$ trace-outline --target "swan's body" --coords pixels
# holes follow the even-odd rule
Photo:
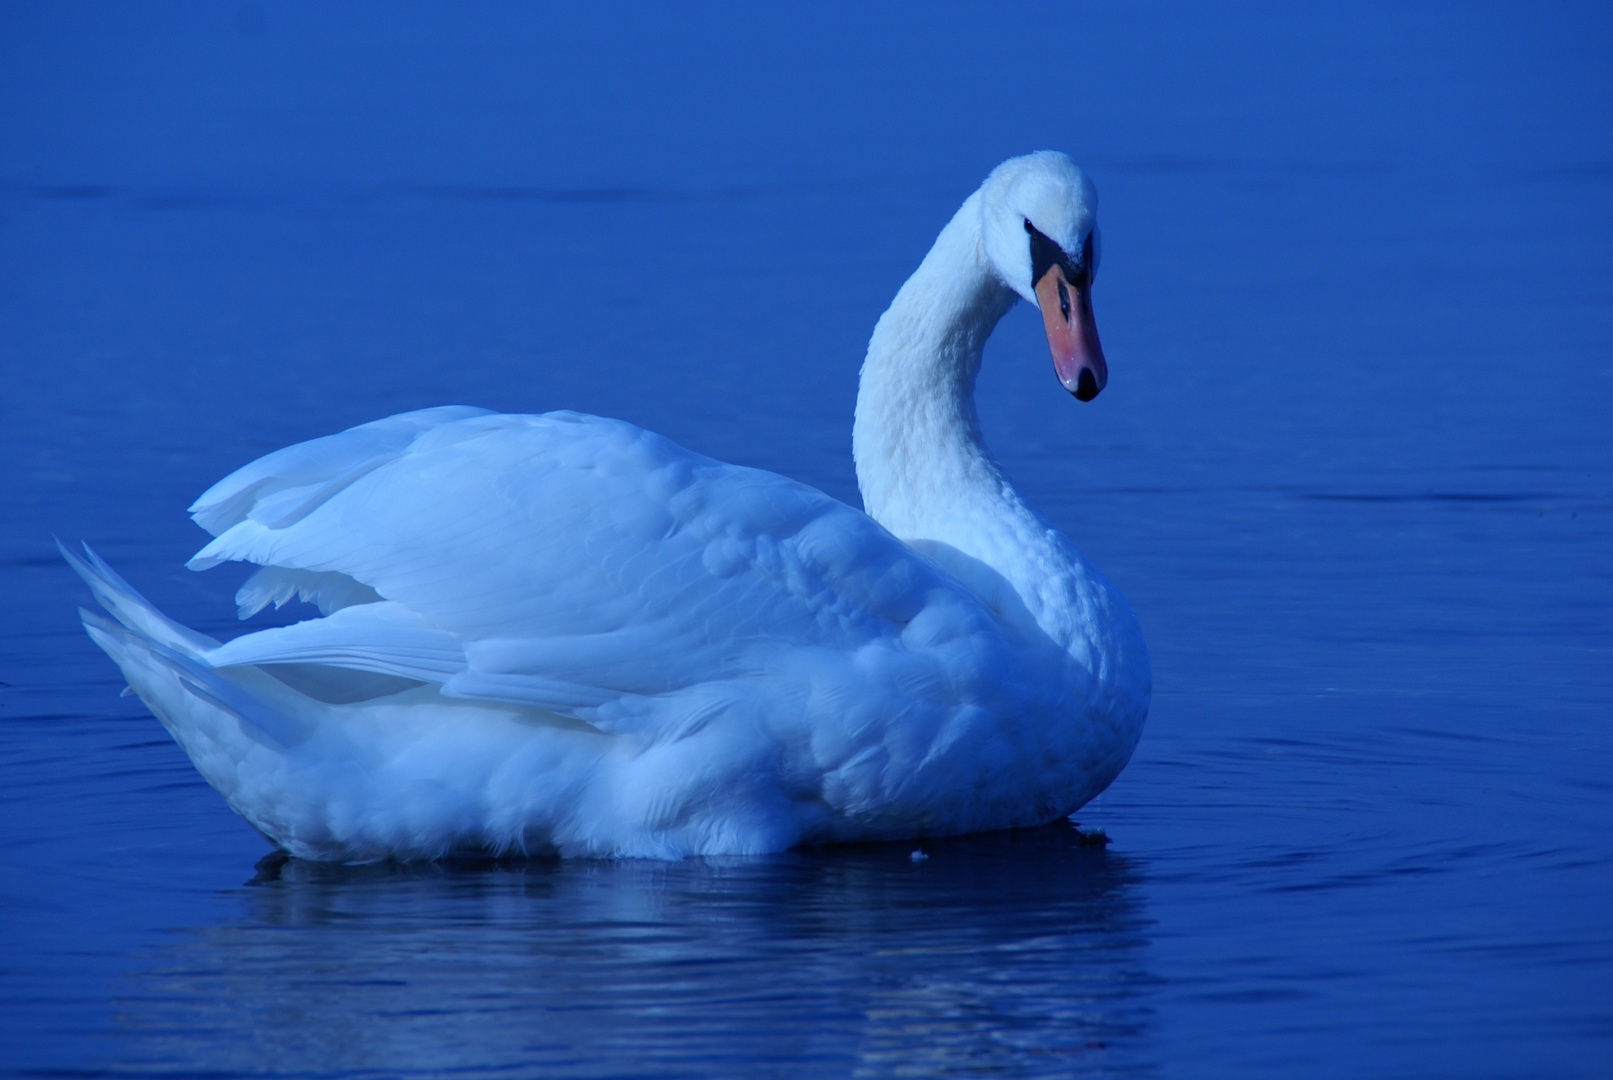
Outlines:
[[[1109,784],[1131,755],[1148,708],[1150,669],[1137,624],[1119,593],[1016,493],[979,441],[971,392],[985,338],[1016,297],[1068,280],[1084,306],[1093,256],[1091,186],[1063,156],[1042,154],[1005,163],[963,207],[875,329],[862,379],[853,443],[868,516],[776,474],[717,463],[625,423],[568,413],[512,417],[456,406],[401,415],[276,452],[226,477],[191,508],[215,538],[189,564],[199,570],[233,558],[264,566],[239,593],[243,615],[300,594],[325,616],[219,643],[167,621],[96,558],[69,557],[117,621],[86,613],[86,626],[213,786],[256,828],[295,856],[344,860],[431,857],[458,850],[666,856],[771,851],[802,843],[938,835],[1044,823],[1071,812]],[[1106,372],[1058,284],[1072,346],[1061,359],[1052,314],[1046,315],[1061,378],[1090,398]],[[1064,253],[1045,281],[1024,280],[998,218]]]

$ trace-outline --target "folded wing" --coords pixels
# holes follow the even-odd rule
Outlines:
[[[445,407],[410,413],[281,450],[236,472],[197,501],[192,515],[216,537],[189,563],[195,570],[238,559],[266,567],[241,592],[243,612],[299,592],[319,602],[327,617],[243,636],[210,654],[212,664],[317,663],[435,683],[448,695],[513,702],[575,716],[610,730],[613,716],[654,716],[654,710],[599,710],[609,700],[670,694],[751,677],[783,655],[796,667],[816,648],[841,662],[920,651],[930,658],[891,675],[924,684],[955,643],[978,662],[1003,653],[1002,629],[970,591],[867,517],[819,492],[774,474],[718,463],[623,422],[571,413],[519,416]]]

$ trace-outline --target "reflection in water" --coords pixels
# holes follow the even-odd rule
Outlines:
[[[220,1073],[330,1074],[358,1069],[390,1073],[514,1069],[555,1076],[654,1075],[1067,1075],[1134,1071],[1149,1012],[1143,1004],[1145,935],[1135,868],[1127,859],[1086,845],[1066,823],[1042,829],[921,843],[929,858],[914,860],[912,843],[799,851],[764,858],[681,862],[548,862],[339,867],[265,858],[234,922],[195,930],[153,957],[143,977],[163,989],[128,1003],[115,1019],[130,1063],[180,1064]]]

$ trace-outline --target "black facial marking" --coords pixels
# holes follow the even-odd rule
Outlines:
[[[1056,264],[1062,268],[1065,279],[1072,285],[1079,288],[1085,287],[1089,280],[1087,269],[1091,261],[1091,234],[1089,233],[1083,245],[1082,257],[1079,263],[1055,242],[1041,232],[1027,218],[1023,225],[1029,237],[1032,261],[1032,283],[1039,282],[1048,270]]]

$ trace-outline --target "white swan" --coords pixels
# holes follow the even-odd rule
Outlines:
[[[1088,297],[1097,257],[1094,188],[1066,156],[1045,152],[1007,161],[966,201],[875,328],[861,376],[853,445],[867,516],[788,478],[710,460],[625,423],[566,412],[527,417],[452,406],[404,414],[274,452],[217,483],[190,510],[215,538],[188,563],[195,570],[238,559],[262,565],[237,596],[242,616],[300,595],[324,616],[219,643],[167,620],[94,555],[64,552],[116,621],[84,611],[85,627],[228,804],[275,844],[300,858],[361,861],[475,851],[647,856],[763,852],[811,842],[906,838],[1041,824],[1072,812],[1110,783],[1130,757],[1148,710],[1151,671],[1137,623],[1118,591],[1018,495],[980,441],[971,393],[985,339],[1018,296],[1041,305],[1058,376],[1079,399],[1091,399],[1107,379]]]

